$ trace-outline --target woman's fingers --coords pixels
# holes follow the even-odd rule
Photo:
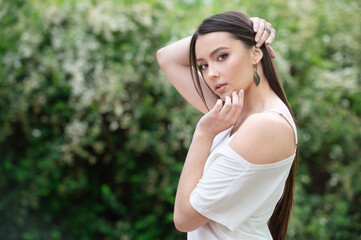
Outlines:
[[[238,99],[239,105],[237,109],[238,109],[237,113],[238,115],[238,117],[241,113],[243,109],[244,94],[244,90],[242,89],[241,89],[238,94]]]
[[[267,45],[269,45],[273,42],[275,38],[276,31],[273,27],[272,29],[272,25],[269,23],[267,23],[267,26],[271,32],[271,34],[269,34],[269,35],[266,39],[266,41],[265,41]]]
[[[255,41],[258,42],[264,30],[264,22],[265,22],[264,20],[257,17],[253,17],[249,19],[253,22],[253,30],[256,34],[255,37]]]
[[[234,90],[232,97],[233,95],[232,108],[233,112],[231,113],[233,114],[232,116],[234,120],[234,123],[238,120],[241,113],[243,109],[243,102],[244,92],[242,88],[237,94]]]
[[[225,100],[223,107],[219,113],[219,114],[224,115],[226,115],[228,113],[232,106],[232,101],[230,97],[228,95],[227,97],[226,95]]]
[[[242,111],[243,105],[243,101],[244,91],[242,90],[238,93],[235,91],[232,92],[231,98],[227,96],[223,107],[221,111],[218,113],[227,121],[229,121],[233,124],[237,121]]]
[[[231,96],[226,96],[223,104],[221,99],[218,99],[216,103],[212,109],[201,118],[197,125],[197,129],[213,135],[213,134],[217,134],[222,131],[227,129],[235,124],[239,118],[242,111],[243,105],[243,89],[238,93],[235,91],[232,92]]]
[[[232,125],[237,121],[242,111],[243,107],[244,91],[240,90],[238,93],[235,91],[232,92],[231,96],[226,96],[223,105],[221,99],[218,99],[214,107],[211,109],[210,114],[217,119],[227,122]]]
[[[260,44],[260,46],[263,44],[264,40],[262,38],[265,31],[266,23],[267,22],[263,19],[259,19],[259,21],[257,22],[259,22],[257,31],[255,37],[255,41],[257,42],[256,46]]]
[[[272,27],[270,23],[266,23],[265,22],[264,29],[261,34],[261,36],[257,42],[256,46],[259,47],[260,47],[266,42],[268,44],[269,44],[273,41],[274,37],[274,35],[272,39]],[[268,42],[265,41],[268,40]],[[256,37],[257,39],[257,36]]]
[[[253,17],[249,19],[253,22],[253,29],[256,34],[255,37],[256,45],[257,47],[261,47],[265,42],[267,46],[268,45],[270,44],[274,41],[275,37],[276,31],[269,22],[267,22],[263,19],[261,19],[257,17]],[[274,59],[275,55],[273,49],[269,49],[271,55]]]
[[[223,104],[222,105],[222,100],[220,99],[219,98],[216,102],[215,106],[214,106],[212,110],[211,108],[211,112],[219,113],[222,108]]]
[[[254,32],[257,32],[259,24],[259,20],[261,20],[257,17],[253,17],[249,19],[253,22],[253,28]]]
[[[275,55],[275,53],[271,46],[267,45],[268,51],[271,57],[273,58],[277,57]]]
[[[232,121],[235,116],[238,109],[240,105],[239,100],[238,93],[237,95],[236,91],[233,91],[231,96],[232,98],[232,106],[228,113],[228,114],[227,118],[231,120]]]

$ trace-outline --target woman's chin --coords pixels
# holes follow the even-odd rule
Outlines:
[[[224,102],[227,96],[231,98],[232,100],[232,94],[225,93],[223,94],[217,94],[220,99]]]

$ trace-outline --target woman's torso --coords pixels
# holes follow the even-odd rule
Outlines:
[[[203,173],[205,179],[201,179],[199,185],[201,194],[205,195],[205,201],[202,197],[196,198],[195,196],[193,201],[196,206],[204,204],[197,202],[208,201],[208,199],[216,198],[208,203],[203,211],[207,214],[214,208],[212,201],[217,205],[226,204],[222,208],[229,212],[228,219],[234,219],[234,221],[221,220],[223,224],[216,221],[211,221],[195,231],[188,233],[188,239],[272,239],[267,223],[273,212],[276,205],[283,193],[284,185],[295,157],[296,147],[293,155],[274,163],[268,164],[253,164],[249,162],[233,150],[229,145],[235,133],[231,135],[232,129],[230,128],[217,135],[213,142],[210,154],[206,162]],[[265,114],[278,114],[288,121],[294,131],[297,144],[297,136],[296,127],[291,115],[287,108],[282,107],[275,109],[269,109],[263,112]],[[227,191],[233,192],[238,190],[239,194],[227,200],[224,195],[230,194],[219,189],[217,191],[210,189],[208,194],[207,186],[202,189],[203,184],[213,185],[214,188],[229,188]],[[212,179],[217,178],[218,170],[224,178],[218,187],[213,183]],[[260,191],[259,196],[251,192],[263,185],[266,186],[267,195]],[[237,206],[237,203],[233,203],[232,198],[237,200],[239,196],[239,203],[247,206]],[[249,214],[247,205],[252,208],[253,203],[257,205]],[[228,209],[226,205],[234,205],[234,209]],[[223,161],[225,166],[215,166]],[[264,183],[262,178],[267,178],[270,180]],[[216,212],[221,207],[216,205]],[[231,222],[236,222],[242,219],[242,221],[234,224]],[[215,172],[213,176],[209,176],[213,172]],[[221,197],[213,197],[218,194]],[[263,149],[254,149],[260,151]]]

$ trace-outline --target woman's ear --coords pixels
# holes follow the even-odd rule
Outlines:
[[[263,53],[261,49],[254,46],[253,45],[252,50],[253,64],[255,65],[259,63],[261,60],[263,56]]]

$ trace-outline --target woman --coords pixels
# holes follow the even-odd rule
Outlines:
[[[297,134],[292,114],[281,84],[277,77],[267,46],[274,38],[274,31],[269,24],[257,18],[251,20],[241,12],[233,11],[215,15],[203,21],[193,36],[180,40],[157,51],[157,59],[163,71],[181,95],[204,114],[197,124],[179,181],[174,208],[174,222],[177,229],[188,233],[188,239],[285,239],[288,222],[293,199],[293,186],[297,162]],[[257,30],[256,37],[253,27]]]

